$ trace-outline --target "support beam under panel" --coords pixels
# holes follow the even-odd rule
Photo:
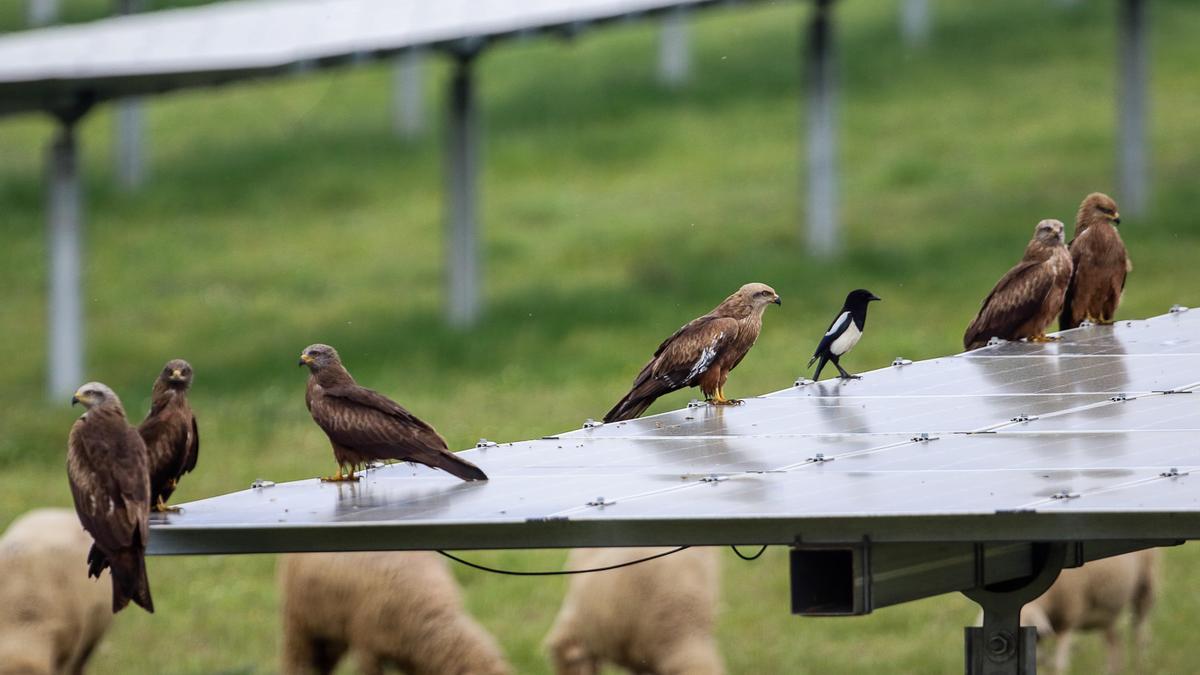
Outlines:
[[[143,186],[146,178],[145,159],[145,126],[144,103],[142,97],[130,97],[117,101],[115,110],[116,138],[114,145],[118,183],[124,190],[131,191]],[[131,14],[142,11],[145,5],[144,0],[118,0],[116,8],[119,14]]]
[[[928,0],[901,0],[901,14],[900,19],[901,35],[904,42],[908,47],[921,47],[927,43],[931,26],[931,12]]]
[[[690,46],[687,13],[683,7],[677,7],[664,15],[660,28],[659,57],[659,79],[662,84],[672,87],[680,86],[686,83],[690,74]]]
[[[80,282],[81,276],[81,255],[82,205],[75,124],[72,120],[61,125],[48,150],[47,163],[47,234],[49,290],[48,306],[47,395],[53,401],[66,403],[70,395],[83,380],[83,325]]]
[[[1037,633],[1035,627],[1021,627],[1020,622],[1021,607],[1044,593],[1053,584],[1067,561],[1067,545],[1063,543],[1035,544],[1032,574],[1024,578],[965,591],[965,595],[980,605],[983,611],[983,626],[965,628],[965,671],[967,675],[1035,675]]]
[[[399,137],[409,139],[415,138],[424,132],[425,126],[424,101],[424,78],[426,54],[422,49],[407,50],[396,59],[394,70],[393,95],[393,130]]]
[[[469,327],[477,321],[480,313],[478,224],[477,218],[479,150],[479,122],[472,76],[473,54],[459,54],[456,59],[448,93],[446,135],[446,210],[447,218],[446,245],[446,273],[449,296],[447,305],[449,324],[458,327]]]
[[[813,11],[809,22],[806,49],[806,76],[808,91],[808,155],[807,236],[808,246],[812,254],[823,257],[835,254],[840,249],[840,242],[837,204],[838,196],[837,165],[837,126],[836,122],[837,90],[836,57],[834,53],[833,0],[814,0]]]
[[[1149,61],[1147,3],[1143,0],[1118,0],[1118,39],[1117,44],[1119,76],[1117,98],[1119,134],[1118,143],[1118,192],[1117,199],[1122,211],[1135,216],[1144,215],[1151,199],[1146,139],[1147,135],[1147,100]]]
[[[31,27],[38,27],[48,25],[57,22],[59,17],[59,0],[28,0],[28,22]]]

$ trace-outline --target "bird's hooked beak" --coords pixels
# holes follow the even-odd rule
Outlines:
[[[307,354],[301,354],[298,365],[302,367],[307,365],[311,365],[314,361],[312,357]]]
[[[780,296],[779,295],[775,295],[774,299],[772,302],[777,305],[782,305],[782,301]]]
[[[176,382],[183,381],[184,378],[181,369],[173,369],[169,377],[170,381]]]
[[[1120,214],[1118,213],[1114,213],[1111,220],[1115,224],[1119,225],[1121,222]]]
[[[81,400],[78,394],[76,392],[76,394],[72,396],[71,403],[72,407],[73,406],[81,402]]]

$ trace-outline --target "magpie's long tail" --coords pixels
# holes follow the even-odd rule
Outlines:
[[[815,372],[812,378],[814,381],[818,381],[822,370],[828,362],[828,357],[825,355],[820,355],[817,367]],[[814,356],[814,360],[818,360],[818,357]],[[811,366],[812,362],[811,360],[809,364]]]

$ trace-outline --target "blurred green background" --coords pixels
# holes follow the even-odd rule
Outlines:
[[[926,48],[903,47],[893,2],[843,2],[838,8],[843,83],[841,150],[846,253],[830,261],[811,259],[801,244],[799,29],[807,3],[782,3],[701,14],[694,23],[694,78],[680,90],[666,91],[655,81],[656,29],[651,22],[608,28],[567,43],[543,38],[490,50],[478,64],[486,132],[482,219],[487,315],[477,330],[458,332],[443,326],[441,148],[436,127],[418,141],[397,141],[390,129],[391,67],[384,64],[161,97],[149,104],[150,183],[131,195],[115,188],[109,107],[85,119],[87,376],[113,385],[132,412],[147,409],[151,381],[167,358],[187,357],[197,373],[192,397],[205,443],[199,468],[183,481],[176,503],[243,488],[259,477],[281,482],[332,471],[328,443],[306,414],[296,355],[309,342],[334,343],[360,382],[389,394],[435,425],[455,447],[553,434],[605,413],[661,338],[747,281],[770,282],[787,302],[768,312],[762,338],[726,387],[730,395],[752,395],[789,386],[848,289],[865,286],[886,299],[873,309],[869,334],[845,363],[854,372],[886,366],[893,357],[924,358],[958,352],[962,331],[993,282],[1018,259],[1039,218],[1072,219],[1079,200],[1093,189],[1114,193],[1115,3],[1019,0],[1001,3],[936,2],[934,32]],[[35,506],[71,504],[64,469],[66,431],[79,411],[43,401],[45,268],[42,159],[53,126],[41,116],[0,119],[0,338],[6,358],[0,373],[0,524]],[[755,563],[725,557],[720,639],[730,672],[953,672],[961,667],[960,627],[974,620],[975,605],[954,594],[851,619],[802,619],[789,616],[785,551],[773,549]],[[276,671],[277,611],[273,556],[154,558],[149,563],[158,614],[124,611],[93,662],[96,673],[268,673]],[[1135,265],[1119,317],[1160,315],[1173,303],[1200,304],[1196,186],[1200,135],[1200,7],[1185,0],[1152,3],[1152,210],[1121,225]],[[519,673],[549,672],[539,644],[560,602],[564,581],[499,577],[457,568],[472,610],[499,638]],[[1148,670],[1165,674],[1195,671],[1191,650],[1200,554],[1191,546],[1168,551]],[[516,569],[554,568],[564,552],[477,552],[475,559]],[[1092,635],[1077,644],[1074,673],[1101,668],[1101,641]],[[436,122],[446,64],[436,61],[429,75],[429,117]],[[102,0],[66,2],[66,19],[91,19],[109,10]],[[0,26],[13,30],[23,23],[22,2],[0,3]],[[664,397],[653,410],[679,407],[692,393]]]

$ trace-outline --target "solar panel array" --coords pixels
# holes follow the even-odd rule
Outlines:
[[[1200,464],[1200,311],[1180,311],[1143,321],[1076,329],[1052,344],[1006,343],[957,356],[893,365],[852,381],[805,382],[733,407],[694,406],[629,422],[592,426],[547,438],[482,447],[465,453],[491,476],[489,483],[462,483],[444,473],[404,464],[371,469],[359,484],[324,484],[312,480],[262,487],[184,505],[183,513],[155,517],[150,551],[162,553],[392,548],[514,548],[556,546],[829,542],[887,542],[1200,538],[1200,485],[1191,474]],[[329,457],[313,457],[313,467],[322,467]]]
[[[488,40],[545,30],[574,33],[588,24],[682,7],[710,5],[713,0],[523,0],[519,2],[492,0],[240,0],[197,7],[117,17],[91,23],[42,29],[0,37],[0,112],[48,109],[67,103],[66,98],[84,91],[98,100],[227,82],[232,80],[386,54],[417,47],[476,46]]]

